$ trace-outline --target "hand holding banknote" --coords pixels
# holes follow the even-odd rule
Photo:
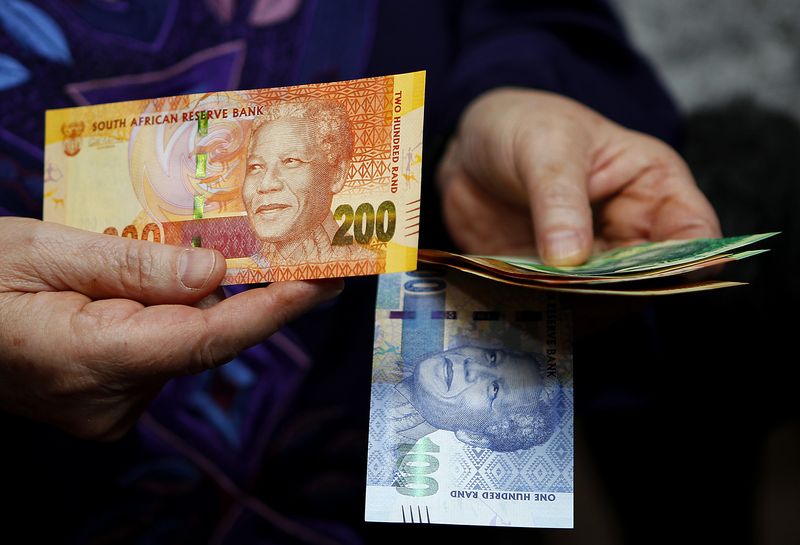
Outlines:
[[[76,435],[96,439],[112,439],[121,436],[170,377],[194,373],[225,363],[242,349],[264,339],[290,319],[342,290],[341,280],[281,282],[236,295],[206,308],[191,306],[214,292],[226,272],[224,258],[214,250],[181,248],[85,232],[73,228],[21,218],[0,218],[0,403],[3,409],[54,424]]]
[[[575,265],[585,262],[595,245],[600,249],[629,244],[672,239],[709,238],[721,236],[715,212],[697,186],[687,166],[674,150],[655,138],[623,128],[571,99],[536,90],[496,89],[476,99],[462,116],[459,130],[452,139],[438,172],[443,194],[443,213],[448,229],[457,244],[468,253],[503,255],[540,255],[545,263],[558,266]]]
[[[419,229],[425,72],[421,72],[340,82],[165,97],[54,110],[46,113],[45,160],[49,174],[45,183],[43,219],[95,232],[179,246],[217,249],[228,263],[222,284],[244,284],[317,278],[332,278],[409,270],[415,268]]]

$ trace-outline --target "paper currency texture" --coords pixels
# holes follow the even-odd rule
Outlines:
[[[557,294],[509,286],[449,269],[432,269],[380,277],[376,312],[365,518],[370,521],[569,528],[573,525],[573,404],[571,324]]]
[[[631,296],[651,296],[695,292],[744,285],[740,282],[712,279],[689,279],[688,274],[763,254],[767,249],[735,251],[778,234],[773,232],[714,239],[671,240],[617,248],[594,255],[583,265],[559,268],[545,265],[535,257],[465,255],[429,249],[419,250],[419,262],[441,265],[508,284],[561,292]]]
[[[184,246],[201,246],[219,249],[228,261],[227,284],[372,274],[410,270],[416,266],[419,219],[425,72],[289,87],[199,94],[51,110],[46,115],[44,219],[100,233]]]
[[[722,238],[706,238],[686,240],[675,240],[645,243],[639,245],[616,248],[591,257],[589,261],[582,265],[560,268],[547,266],[534,258],[505,257],[501,256],[483,256],[505,261],[520,268],[535,272],[557,274],[565,276],[586,277],[640,273],[697,262],[715,256],[755,243],[778,234],[777,232],[772,232]]]

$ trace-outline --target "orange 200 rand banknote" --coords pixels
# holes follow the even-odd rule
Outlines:
[[[400,272],[416,269],[419,226],[425,72],[417,72],[383,77],[288,87],[198,94],[50,110],[46,114],[44,219],[91,231],[167,244],[216,248],[226,257],[228,269],[224,284],[234,284]]]

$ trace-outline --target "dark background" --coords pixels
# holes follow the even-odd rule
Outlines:
[[[644,303],[644,319],[631,317],[606,330],[584,335],[576,350],[576,392],[585,443],[577,442],[576,492],[580,495],[581,475],[594,479],[589,490],[600,489],[596,505],[576,504],[576,523],[598,528],[594,535],[576,531],[577,543],[717,542],[721,543],[800,544],[800,413],[797,394],[796,315],[800,292],[800,182],[797,165],[800,137],[800,3],[790,0],[728,0],[724,2],[620,0],[614,1],[638,48],[653,62],[687,118],[681,152],[719,215],[725,236],[771,231],[783,233],[758,245],[773,251],[725,268],[721,277],[751,283],[747,287],[654,300]]]

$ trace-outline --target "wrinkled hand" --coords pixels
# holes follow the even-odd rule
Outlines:
[[[127,431],[168,378],[202,371],[225,363],[241,350],[264,339],[294,317],[342,290],[342,280],[278,283],[241,293],[211,306],[190,306],[213,292],[225,274],[225,260],[214,250],[181,248],[90,233],[58,225],[20,218],[0,218],[0,408],[54,424],[82,438],[115,439]]]
[[[658,139],[623,128],[571,99],[540,91],[507,88],[490,91],[477,98],[464,112],[457,134],[452,138],[437,174],[443,197],[443,212],[448,229],[455,242],[468,253],[519,255],[537,253],[551,265],[575,265],[584,262],[593,251],[621,245],[660,240],[720,236],[720,227],[714,210],[697,187],[689,169],[676,152]]]

